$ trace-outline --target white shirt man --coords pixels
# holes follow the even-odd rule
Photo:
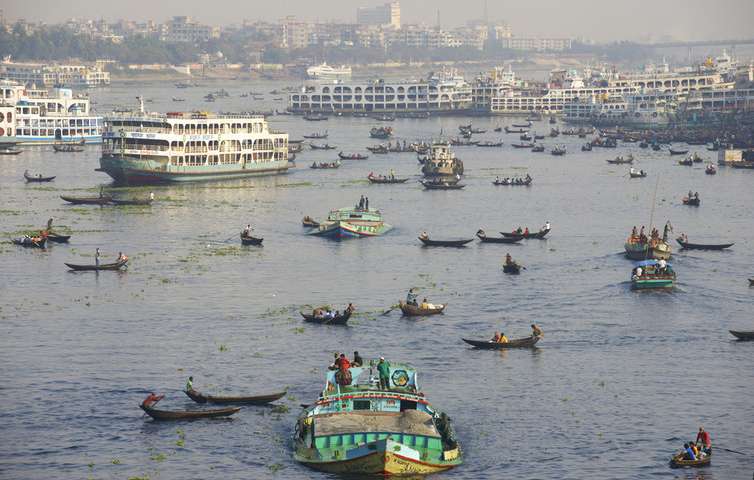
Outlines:
[[[659,271],[664,272],[667,266],[667,262],[663,259],[660,259],[658,262]]]

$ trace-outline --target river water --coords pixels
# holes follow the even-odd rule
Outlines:
[[[426,192],[416,181],[419,169],[414,155],[371,156],[367,161],[346,161],[339,170],[310,170],[311,161],[333,161],[336,152],[304,151],[295,170],[284,176],[152,188],[157,198],[152,207],[71,207],[58,195],[91,193],[110,182],[98,167],[98,146],[76,154],[55,154],[50,147],[27,148],[20,157],[0,157],[0,229],[5,237],[44,225],[50,216],[73,233],[70,244],[32,251],[6,244],[0,245],[0,362],[3,366],[0,457],[0,478],[225,478],[326,478],[293,462],[290,439],[300,404],[315,401],[334,350],[414,363],[427,398],[453,418],[466,463],[443,478],[698,478],[722,480],[752,477],[754,444],[754,343],[734,342],[727,329],[754,329],[751,314],[754,292],[745,278],[753,276],[752,172],[721,167],[717,176],[704,175],[703,166],[679,167],[676,157],[626,144],[615,150],[578,151],[583,139],[560,136],[569,153],[561,158],[510,148],[517,135],[493,134],[491,128],[513,122],[506,118],[473,118],[474,126],[490,129],[483,139],[506,138],[503,149],[455,148],[467,168],[464,191]],[[676,231],[698,242],[736,241],[735,247],[723,252],[675,252],[673,262],[680,280],[674,292],[632,292],[628,280],[632,264],[622,256],[623,241],[633,225],[649,225],[651,215],[658,226],[670,219]],[[126,84],[92,92],[98,108],[130,102],[139,94],[155,101],[146,107],[158,111],[185,109],[239,110],[284,108],[283,102],[238,97],[243,90],[267,92],[282,84],[206,84],[201,88],[178,90],[168,83]],[[160,406],[179,409],[195,406],[180,392],[189,374],[200,391],[258,395],[289,388],[278,408],[248,407],[228,421],[154,423],[137,406],[149,391],[167,394]],[[330,209],[354,204],[363,193],[395,228],[382,238],[336,242],[305,235],[299,220],[306,214],[321,219]],[[325,128],[340,150],[364,152],[373,119],[335,118],[316,124],[297,117],[275,116],[270,124],[296,137]],[[521,225],[538,229],[547,220],[554,226],[546,241],[531,240],[512,246],[473,243],[462,249],[423,248],[415,237],[424,230],[435,238],[471,238],[479,227],[491,234]],[[718,447],[711,467],[699,472],[670,471],[667,459],[704,424]],[[546,333],[536,350],[497,352],[471,350],[460,337],[484,338],[501,329],[511,338],[526,336],[535,321]],[[444,117],[425,120],[397,119],[392,125],[400,139],[429,138],[456,130],[470,118]],[[304,324],[297,312],[307,305],[333,304],[341,308],[351,301],[359,310],[347,328]],[[398,310],[383,314],[413,286],[435,303],[449,303],[445,315],[421,319],[402,318]],[[125,251],[132,260],[127,273],[70,273],[62,262],[89,263],[97,246],[107,259]],[[632,152],[650,177],[628,180],[625,166],[609,166],[604,160]],[[367,173],[387,173],[390,168],[413,179],[404,185],[368,185]],[[236,235],[250,221],[265,240],[262,248],[241,248]],[[532,187],[493,187],[494,176],[528,175],[535,179]],[[520,276],[503,275],[500,263],[507,251],[527,268]],[[43,186],[25,185],[21,177],[24,169],[58,177]],[[200,101],[204,93],[224,86],[233,96],[210,105]],[[690,189],[700,192],[701,208],[684,207],[679,200]],[[131,189],[119,193],[145,196],[150,189]],[[544,121],[534,129],[546,134],[550,126]],[[187,102],[172,104],[171,96],[186,96]],[[721,447],[749,453],[745,456],[723,451]],[[693,147],[712,161],[712,153]]]

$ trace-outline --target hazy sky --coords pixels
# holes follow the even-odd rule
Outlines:
[[[515,35],[563,36],[592,38],[599,41],[623,39],[640,40],[668,38],[687,40],[745,38],[754,38],[754,0],[487,0],[489,18],[504,20],[511,24]],[[239,22],[243,18],[275,20],[289,14],[308,20],[324,20],[354,21],[356,6],[383,4],[383,0],[123,0],[1,0],[0,5],[8,19],[24,18],[52,23],[74,17],[163,21],[173,15],[190,15],[203,22],[219,25]],[[403,23],[418,23],[435,24],[439,8],[442,26],[456,26],[483,15],[485,0],[401,0]]]

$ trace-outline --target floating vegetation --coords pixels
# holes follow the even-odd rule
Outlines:
[[[117,458],[113,458],[111,461],[112,464],[115,465],[120,465],[121,463],[121,461]]]
[[[293,332],[296,334],[303,334],[305,330],[305,328],[303,327],[297,327],[293,329]]]
[[[313,186],[313,182],[296,182],[298,183],[294,183],[280,184],[275,186],[275,188],[289,188],[302,187]]]
[[[230,350],[230,348],[224,344],[220,344],[218,347],[218,350],[221,352],[226,352]]]
[[[278,472],[280,470],[284,468],[284,466],[283,465],[279,463],[274,463],[276,464],[268,465],[268,469],[274,474]]]
[[[275,405],[271,410],[272,414],[273,413],[279,414],[288,413],[290,409],[287,405],[282,404],[280,405]]]
[[[163,453],[157,453],[159,454],[154,454],[150,456],[150,460],[157,462],[161,462],[165,460],[167,457],[167,455]]]

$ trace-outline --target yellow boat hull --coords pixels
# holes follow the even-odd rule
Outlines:
[[[395,476],[418,475],[426,475],[440,472],[450,469],[454,465],[437,465],[408,458],[389,452],[376,452],[366,456],[350,460],[327,462],[302,462],[311,468],[329,473],[342,474],[385,475]]]

